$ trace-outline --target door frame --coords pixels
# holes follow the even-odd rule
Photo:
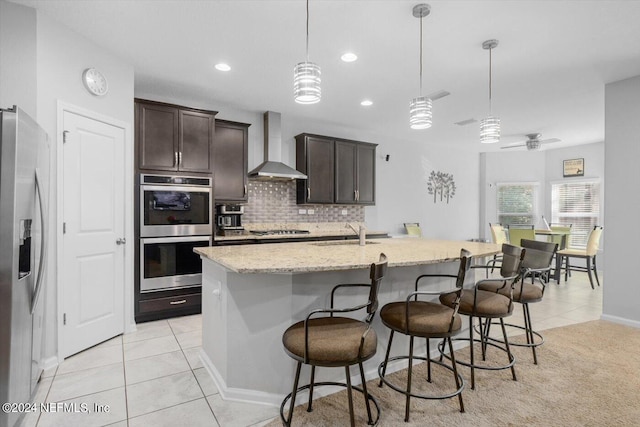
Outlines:
[[[64,359],[62,355],[63,319],[63,312],[64,290],[62,285],[63,281],[63,257],[58,254],[63,254],[63,231],[64,205],[63,150],[64,113],[68,112],[110,125],[124,130],[124,232],[124,236],[127,242],[124,246],[124,272],[123,329],[124,333],[135,331],[136,327],[134,317],[134,283],[133,279],[135,247],[134,243],[134,216],[133,193],[134,181],[133,164],[134,152],[131,129],[131,122],[127,122],[80,107],[63,101],[58,100],[57,105],[56,160],[56,222],[55,226],[56,238],[56,272],[57,304],[56,308],[57,326],[57,355],[58,363],[62,363]]]

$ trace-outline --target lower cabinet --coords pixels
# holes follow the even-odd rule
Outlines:
[[[149,293],[141,294],[138,303],[138,308],[135,321],[138,323],[142,322],[180,316],[184,315],[197,314],[201,312],[201,287],[190,289],[191,293],[184,293],[170,296],[166,296],[166,292]]]

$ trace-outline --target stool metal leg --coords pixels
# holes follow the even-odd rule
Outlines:
[[[451,337],[447,337],[447,341],[449,344],[451,359],[454,376],[457,389],[460,389],[461,385],[457,370],[456,362],[455,358],[454,351],[452,344]],[[460,408],[460,412],[464,413],[465,412],[463,403],[462,392],[459,392],[458,396]],[[444,351],[444,345],[443,348]]]
[[[426,338],[426,353],[427,361],[428,375],[427,380],[430,384],[432,382],[431,371],[431,366],[430,349],[430,345],[429,338]]]
[[[508,341],[506,330],[503,318],[500,318],[500,322],[503,334],[504,341],[508,356],[510,364],[514,359],[514,356],[512,355]],[[512,364],[510,368],[512,373],[513,381],[517,381],[515,369],[515,364]]]
[[[307,412],[312,412],[312,406],[313,396],[315,377],[315,367],[313,364],[311,367],[310,385]]]
[[[391,330],[390,334],[386,353],[384,361],[384,365],[382,371],[382,375],[381,377],[384,377],[386,373],[386,369],[389,357],[391,347],[394,334],[394,330]],[[382,387],[383,383],[382,378],[381,378],[379,382],[379,387]]]
[[[593,281],[592,272],[591,257],[587,257],[586,261],[587,267],[588,278],[589,278],[592,289],[595,289]]]
[[[531,344],[533,354],[534,364],[538,364],[536,351],[535,338],[533,333],[533,329],[531,320],[529,307],[528,303],[523,304],[525,320],[525,324],[527,336],[528,337],[527,342]]]
[[[348,398],[350,417],[350,421],[351,427],[355,427],[355,421],[353,404],[352,391],[352,387],[351,383],[349,366],[346,366],[345,369],[346,378],[347,386]]]
[[[405,418],[405,422],[409,422],[410,404],[410,397],[412,381],[412,373],[414,338],[412,335],[410,338],[410,345],[408,363],[408,368],[407,391],[406,397]]]
[[[369,400],[369,396],[366,383],[362,362],[359,362],[359,367],[361,378],[363,393],[364,395],[367,412],[368,418],[368,424],[371,425],[373,424],[371,409]]]
[[[469,316],[469,332],[470,354],[470,359],[471,381],[471,389],[475,391],[475,381],[474,358],[474,337],[473,320],[473,316]]]
[[[597,284],[600,286],[600,283],[597,271],[596,260],[596,256],[593,256],[593,269]]]
[[[300,374],[302,362],[297,362],[296,374],[293,386],[293,389],[291,397],[289,413],[285,422],[285,426],[290,427],[294,409],[296,396]]]

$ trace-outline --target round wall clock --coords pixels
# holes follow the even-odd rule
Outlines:
[[[87,68],[83,73],[82,77],[83,79],[83,83],[87,90],[94,95],[99,96],[105,95],[108,91],[108,83],[104,75],[99,71],[94,68]]]

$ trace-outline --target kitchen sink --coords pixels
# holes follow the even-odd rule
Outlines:
[[[328,241],[313,243],[311,244],[318,246],[327,246],[348,245],[359,245],[359,241],[357,240],[342,240],[338,241]],[[366,240],[365,243],[366,245],[373,244],[378,244],[381,242]]]

